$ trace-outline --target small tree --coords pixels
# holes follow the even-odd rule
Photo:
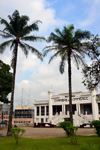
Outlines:
[[[71,143],[73,144],[77,144],[76,132],[78,129],[78,127],[73,126],[71,122],[69,121],[63,121],[65,122],[61,122],[57,125],[60,126],[65,130],[63,131],[65,131],[67,136],[70,137]]]
[[[20,128],[15,127],[17,128],[12,128],[11,131],[14,135],[16,142],[16,146],[18,144],[19,140],[21,137],[25,132],[25,130]]]
[[[73,124],[69,121],[63,121],[65,122],[60,122],[58,125],[62,127],[66,133],[66,134],[69,138],[70,134],[70,130],[69,127],[73,126],[71,125]]]

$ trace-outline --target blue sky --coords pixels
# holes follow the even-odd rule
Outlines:
[[[76,31],[76,29],[89,30],[93,35],[99,34],[100,36],[100,0],[45,0],[7,0],[0,0],[0,17],[3,18],[8,19],[7,16],[12,14],[16,8],[20,13],[22,15],[28,15],[30,18],[30,23],[34,22],[36,20],[41,20],[43,24],[39,24],[39,32],[35,32],[34,34],[37,35],[47,37],[49,36],[50,32],[54,31],[55,28],[60,28],[62,31],[62,29],[64,25],[68,26],[70,24],[74,24],[75,28]],[[30,53],[28,57],[27,58],[25,57],[23,52],[19,49],[17,66],[16,83],[15,94],[15,98],[14,102],[15,106],[21,104],[22,89],[23,87],[23,105],[27,105],[29,103],[28,98],[31,106],[34,102],[34,98],[35,99],[39,100],[48,99],[48,95],[47,93],[51,86],[52,84],[52,89],[55,95],[56,94],[66,92],[68,92],[68,85],[67,64],[66,67],[65,72],[62,76],[59,71],[59,63],[60,59],[58,58],[53,61],[49,66],[48,64],[48,60],[50,56],[50,54],[45,58],[43,62],[42,62],[34,55]],[[86,89],[81,82],[82,82],[82,78],[81,69],[77,70],[76,66],[72,62],[72,91],[87,91]],[[6,63],[10,64],[12,53],[9,49],[9,46],[1,56],[0,54],[0,59],[4,61]],[[40,51],[42,52],[42,49],[48,44],[45,42],[36,42],[34,43],[29,43]],[[0,37],[0,43],[1,43],[5,40]],[[2,30],[4,26],[0,25],[0,30]],[[30,100],[29,97],[29,88],[30,90]],[[89,58],[86,62],[90,62]]]

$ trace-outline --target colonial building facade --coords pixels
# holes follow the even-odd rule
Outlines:
[[[56,125],[60,122],[70,120],[69,109],[69,94],[67,93],[62,93],[57,95],[53,95],[53,91],[51,89],[49,92],[48,90],[49,100],[45,100],[39,101],[35,100],[34,105],[34,123],[38,124],[39,123],[50,123]],[[95,90],[90,93],[91,92],[73,92],[72,95],[72,100],[73,118],[73,125],[78,126],[82,125],[83,124],[88,124],[93,120],[99,120],[100,118],[100,100],[97,96]]]

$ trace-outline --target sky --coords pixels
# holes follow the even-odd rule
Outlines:
[[[89,30],[92,34],[96,35],[96,34],[100,35],[100,0],[44,0],[0,0],[0,17],[6,19],[8,22],[9,20],[7,16],[12,14],[15,10],[19,11],[20,15],[25,15],[29,16],[30,19],[29,24],[30,24],[37,20],[41,20],[42,22],[43,23],[39,23],[39,31],[34,33],[37,36],[42,36],[46,38],[50,35],[51,32],[54,32],[55,28],[60,28],[58,29],[62,30],[64,25],[69,26],[67,25],[74,24],[75,30],[80,29],[85,30]],[[51,88],[53,90],[53,94],[56,95],[56,94],[68,92],[68,71],[67,62],[66,64],[65,71],[64,75],[59,72],[59,66],[60,58],[55,58],[49,65],[48,62],[51,54],[47,55],[42,62],[34,55],[30,52],[28,56],[27,59],[21,49],[18,49],[17,71],[16,74],[15,92],[14,101],[14,107],[22,104],[23,105],[28,105],[33,106],[35,98],[37,100],[48,100],[48,92]],[[87,90],[82,83],[82,79],[83,77],[81,71],[83,70],[77,70],[76,66],[75,65],[73,61],[72,64],[72,91],[74,92],[81,91],[86,92]],[[3,62],[9,64],[10,66],[12,55],[12,50],[11,52],[8,46],[5,51],[2,55],[0,53],[0,58]],[[42,52],[43,48],[48,45],[45,41],[40,42],[28,43],[32,46],[33,46],[41,52]],[[0,37],[0,43],[4,42],[5,40]],[[2,25],[0,25],[0,30],[1,30],[5,27]],[[90,59],[86,59],[87,63],[90,63]],[[49,43],[50,46],[53,43]],[[10,96],[9,94],[9,98],[10,100]]]

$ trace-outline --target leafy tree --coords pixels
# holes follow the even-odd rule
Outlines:
[[[69,90],[69,105],[70,117],[70,121],[73,123],[72,105],[72,96],[71,73],[71,62],[72,58],[73,60],[76,65],[78,69],[80,64],[84,65],[84,55],[86,52],[86,47],[84,46],[84,42],[82,40],[89,38],[90,38],[90,32],[88,31],[83,31],[79,29],[74,32],[74,25],[67,26],[69,27],[64,26],[63,30],[61,31],[57,28],[56,30],[55,28],[55,33],[52,32],[49,37],[48,40],[49,42],[53,41],[54,42],[52,46],[48,46],[44,48],[44,56],[49,52],[53,51],[53,55],[49,60],[49,64],[54,58],[59,56],[61,59],[59,67],[60,72],[63,73],[64,73],[65,63],[68,62],[68,72]]]
[[[84,78],[83,77],[83,82],[82,82],[86,87],[88,90],[92,90],[96,87],[97,87],[100,82],[100,57],[99,59],[100,53],[100,39],[98,35],[94,36],[95,35],[92,35],[90,40],[84,44],[88,47],[88,56],[91,58],[92,62],[90,65],[86,65],[83,69],[82,71]]]
[[[12,86],[12,73],[8,71],[10,71],[10,66],[4,63],[0,60],[0,101],[5,103],[9,103],[10,102],[7,97],[10,92],[11,92]]]
[[[12,15],[13,16],[8,15],[9,21],[8,23],[5,19],[2,19],[1,17],[0,23],[4,25],[6,27],[2,30],[0,30],[0,35],[1,37],[6,39],[10,38],[11,39],[0,44],[0,53],[2,54],[6,48],[6,47],[10,46],[10,48],[12,51],[12,56],[11,65],[13,69],[13,79],[12,86],[11,103],[10,108],[9,123],[7,135],[11,135],[12,134],[10,130],[12,127],[12,122],[13,106],[14,92],[15,84],[15,80],[16,68],[17,62],[18,46],[19,46],[27,57],[28,54],[30,50],[33,54],[34,54],[40,59],[42,60],[42,54],[36,49],[32,46],[23,41],[29,41],[33,42],[39,40],[45,40],[44,37],[39,37],[34,35],[30,35],[31,32],[33,31],[37,31],[39,30],[38,23],[40,22],[39,20],[29,25],[28,26],[29,17],[25,15],[21,16],[17,10],[16,9]]]
[[[84,75],[83,82],[82,82],[86,87],[88,90],[92,90],[96,87],[97,87],[100,82],[100,60],[96,61],[93,61],[91,65],[90,66],[86,65],[82,71],[83,75]]]

